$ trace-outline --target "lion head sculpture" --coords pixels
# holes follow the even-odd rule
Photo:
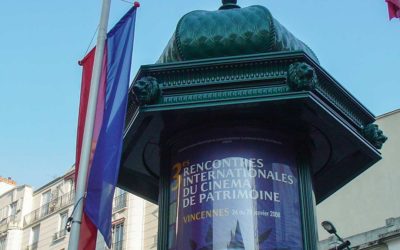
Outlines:
[[[159,86],[156,78],[148,76],[149,77],[144,77],[135,82],[132,88],[132,91],[135,97],[135,100],[136,104],[141,105],[151,104],[154,103],[159,95]]]
[[[288,76],[287,78],[289,86],[292,90],[298,91],[303,90],[310,90],[314,88],[315,88],[318,79],[317,78],[315,71],[311,66],[306,63],[302,63],[298,62],[297,63],[291,64],[289,67],[288,72]]]
[[[363,132],[362,132],[366,139],[372,143],[376,148],[381,149],[387,138],[383,133],[383,131],[379,129],[378,125],[374,124],[368,124],[363,130]]]

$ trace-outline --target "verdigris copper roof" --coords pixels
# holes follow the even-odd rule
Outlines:
[[[306,44],[299,40],[275,19],[266,7],[258,5],[241,8],[236,4],[236,0],[224,0],[223,5],[218,11],[208,11],[198,10],[190,12],[181,18],[172,37],[159,59],[157,63],[165,63],[219,57],[253,54],[270,52],[287,51],[303,51],[315,61],[319,62],[316,56],[313,52]]]

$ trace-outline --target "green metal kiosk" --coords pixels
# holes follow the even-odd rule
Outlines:
[[[181,18],[171,39],[156,64],[142,66],[136,76],[130,90],[122,159],[118,186],[159,205],[158,250],[210,250],[317,249],[317,234],[315,216],[315,206],[382,158],[379,151],[386,138],[374,123],[374,116],[321,67],[315,54],[302,42],[297,39],[277,21],[264,6],[239,7],[235,0],[225,0],[218,11],[193,11]]]

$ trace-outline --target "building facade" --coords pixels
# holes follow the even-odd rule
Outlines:
[[[24,225],[23,220],[26,215],[31,211],[31,207],[32,187],[24,185],[17,187],[15,182],[9,179],[0,178],[0,250],[17,250],[21,249]]]
[[[69,236],[65,226],[69,217],[72,213],[74,200],[74,168],[71,168],[67,173],[34,191],[28,185],[17,186],[15,182],[0,177],[0,250],[64,250],[68,248]],[[112,230],[113,234],[111,250],[120,250],[131,249],[135,250],[156,249],[157,220],[158,212],[157,206],[129,193],[117,188],[114,195],[112,221]],[[100,250],[109,250],[99,233],[96,248]]]
[[[125,191],[117,188],[115,192],[113,204],[112,227],[112,241],[111,250],[144,250],[157,249],[151,247],[152,240],[157,237],[157,226],[155,229],[151,227],[153,221],[159,219],[153,217],[158,216],[158,207],[155,205]],[[108,250],[102,236],[98,233],[96,249],[99,250]]]
[[[68,236],[65,225],[69,216],[72,211],[72,206],[74,199],[73,168],[64,175],[56,179],[34,191],[31,198],[32,204],[30,212],[24,216],[23,223],[23,234],[21,248],[25,250],[46,249],[58,249],[56,250],[66,249],[68,244]]]
[[[320,245],[321,249],[328,249],[337,245],[337,238],[329,235],[320,225],[322,221],[327,220],[333,223],[341,236],[351,241],[353,249],[400,250],[400,150],[400,109],[399,109],[377,117],[377,123],[388,138],[382,150],[382,160],[367,170],[317,206],[317,211],[319,236],[322,241]]]

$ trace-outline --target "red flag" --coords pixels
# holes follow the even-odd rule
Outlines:
[[[75,183],[79,172],[80,156],[81,152],[84,128],[89,95],[95,52],[95,48],[91,50],[79,64],[83,66],[82,75],[81,91],[79,111],[77,135],[76,155],[75,172]],[[97,229],[96,227],[87,216],[84,212],[82,217],[79,241],[79,250],[94,250],[96,246]],[[103,118],[103,110],[101,109],[96,110],[95,123],[92,140],[91,153],[89,164],[89,172],[100,131],[101,125]],[[97,102],[97,107],[101,107],[104,106],[105,94],[105,84],[100,84]],[[105,59],[103,62],[103,68],[106,66]],[[105,74],[102,73],[101,78],[105,78]],[[102,72],[106,72],[103,69]]]
[[[400,18],[400,0],[386,0],[386,1],[388,5],[389,19],[391,20],[393,18]]]

